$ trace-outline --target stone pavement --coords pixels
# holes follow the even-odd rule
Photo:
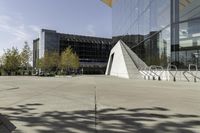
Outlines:
[[[102,76],[80,76],[78,77],[64,77],[56,78],[34,77],[0,77],[0,113],[7,117],[17,128],[14,133],[96,133],[94,132],[102,133],[200,133],[200,83],[176,82],[177,83],[162,81],[164,82],[155,81],[135,80],[131,80]],[[96,93],[96,100],[97,110],[95,113],[95,91]]]

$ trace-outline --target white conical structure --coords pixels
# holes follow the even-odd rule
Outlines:
[[[147,65],[131,50],[130,49],[124,42],[120,40],[117,43],[112,49],[110,53],[109,59],[106,71],[106,75],[116,76],[118,77],[132,79],[142,79],[142,76],[138,70],[138,67],[144,67]]]

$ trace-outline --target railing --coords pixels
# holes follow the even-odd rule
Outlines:
[[[177,66],[176,65],[168,64],[167,70],[173,78],[173,81],[176,82],[177,68]],[[173,75],[172,71],[172,67],[175,71],[175,73]]]
[[[183,74],[187,81],[190,82],[190,80],[186,75],[186,73],[190,74],[194,79],[194,82],[197,82],[197,79],[200,79],[200,77],[197,76],[198,72],[198,66],[195,64],[189,64],[188,71],[184,71]],[[193,72],[192,70],[192,67],[195,68]]]

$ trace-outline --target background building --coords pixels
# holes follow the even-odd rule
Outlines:
[[[34,53],[33,58],[33,65],[35,68],[36,64],[36,60],[43,57],[46,51],[47,52],[59,52],[60,55],[66,48],[70,46],[77,55],[79,56],[81,68],[79,69],[83,70],[83,73],[88,74],[104,74],[105,72],[106,67],[111,47],[111,39],[105,38],[94,37],[86,36],[73,35],[69,34],[57,33],[56,31],[50,30],[42,29],[41,34],[41,38],[33,41],[33,49]],[[38,55],[39,52],[39,57]]]
[[[37,59],[39,59],[39,38],[34,40],[33,41],[33,66],[35,69],[36,65]]]
[[[190,63],[196,64],[196,63],[200,66],[200,8],[200,0],[113,0],[113,4],[109,4],[110,0],[106,2],[106,0],[103,1],[111,6],[112,6],[113,17],[113,45],[119,40],[123,40],[147,65],[161,65],[166,67],[169,62],[178,66],[178,68],[187,68]]]

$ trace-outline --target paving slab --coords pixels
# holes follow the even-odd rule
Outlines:
[[[75,77],[21,77],[0,77],[0,91],[0,105],[0,113],[10,120],[17,128],[14,133],[92,133],[96,132],[101,133],[196,133],[200,132],[200,83],[176,82],[166,82],[138,80],[130,80],[104,76],[79,76]],[[97,108],[95,112],[95,103]],[[96,104],[95,101],[95,93],[96,95]],[[16,89],[8,89],[12,87]]]

